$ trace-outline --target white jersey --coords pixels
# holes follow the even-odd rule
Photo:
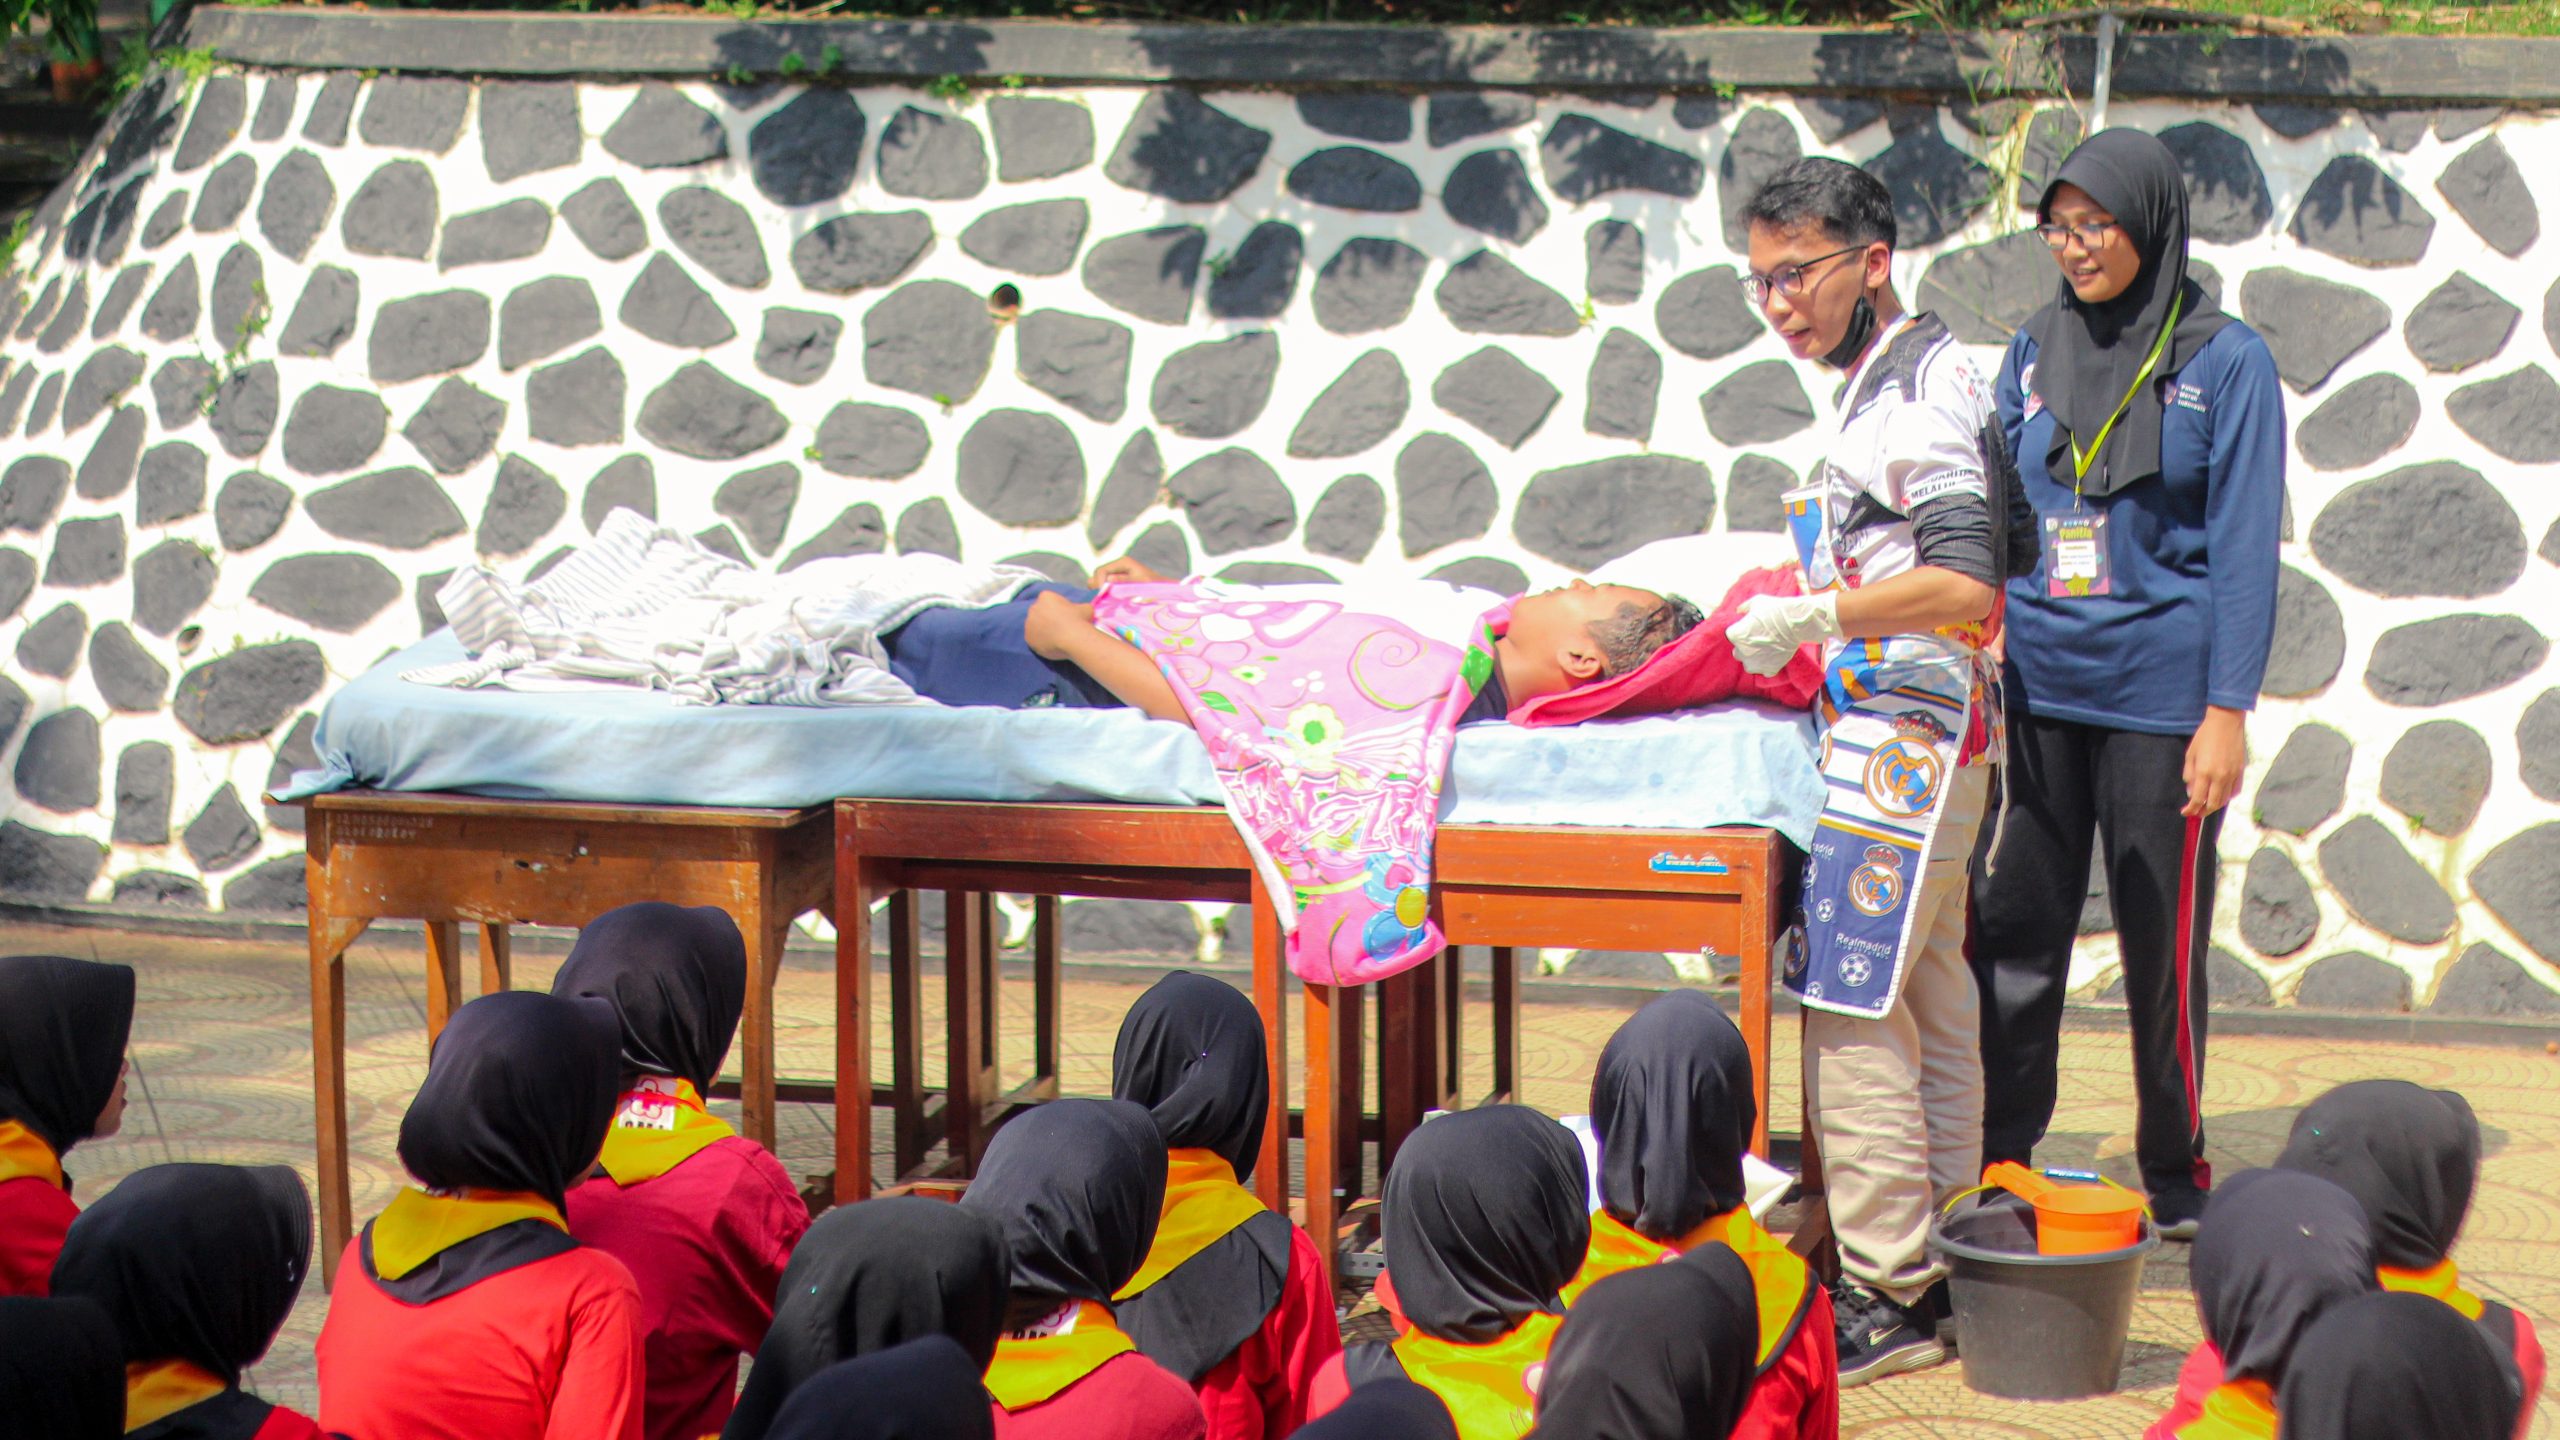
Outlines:
[[[1941,321],[1925,312],[1897,324],[1842,386],[1832,417],[1832,434],[1820,472],[1824,527],[1840,581],[1853,586],[1906,572],[1920,563],[1910,517],[1919,506],[1943,497],[1966,496],[1987,507],[1993,505],[1995,455],[2006,455],[1990,385]],[[1812,577],[1819,587],[1832,577]]]

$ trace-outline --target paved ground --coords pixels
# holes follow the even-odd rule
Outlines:
[[[102,1193],[131,1168],[175,1159],[312,1166],[307,993],[301,948],[0,923],[0,953],[64,953],[132,964],[141,972],[133,1102],[123,1135],[76,1151],[71,1166],[84,1199]],[[2465,1092],[2488,1128],[2488,1170],[2458,1258],[2480,1291],[2553,1322],[2560,1316],[2560,1059],[2543,1051],[2244,1036],[2213,1041],[2206,1080],[2214,1162],[2228,1173],[2272,1158],[2296,1108],[2334,1082],[2393,1075]],[[1844,1406],[1844,1434],[1865,1437],[2134,1437],[2165,1405],[2179,1360],[2197,1336],[2181,1250],[2170,1246],[2147,1267],[2121,1395],[2068,1405],[1997,1402],[1967,1392],[1955,1367],[1851,1391]],[[350,1074],[358,1214],[380,1208],[398,1182],[393,1143],[402,1106],[424,1073],[423,1000],[414,935],[362,941],[350,955]],[[2121,1032],[2095,1026],[2068,1035],[2062,1113],[2045,1162],[2097,1166],[2127,1180],[2132,1112]],[[1584,1108],[1591,1058],[1635,1001],[1570,1003],[1533,998],[1524,1019],[1528,1100],[1558,1114]],[[1146,977],[1126,984],[1076,979],[1067,988],[1066,1085],[1079,1093],[1106,1090],[1110,1047],[1121,1014]],[[786,1075],[817,1075],[830,1063],[829,977],[823,956],[793,956],[780,980],[782,1065]],[[314,1285],[252,1386],[276,1399],[308,1406],[314,1399],[310,1350],[327,1302]],[[832,1141],[827,1107],[785,1106],[782,1155],[796,1177],[827,1169]],[[1791,1026],[1781,1025],[1779,1117],[1796,1115]],[[2546,1392],[2532,1435],[2560,1440],[2560,1397]],[[1009,1034],[1027,1035],[1027,985],[1007,986]],[[519,961],[519,984],[545,984],[556,959],[533,954]]]

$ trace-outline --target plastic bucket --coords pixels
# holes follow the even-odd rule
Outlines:
[[[2023,1201],[2002,1198],[1956,1214],[1936,1217],[1929,1243],[1950,1265],[1950,1288],[1965,1384],[1978,1393],[2010,1399],[2068,1400],[2115,1392],[2146,1256],[2159,1243],[2146,1218],[2136,1243],[2107,1251],[2073,1254],[2039,1254],[2034,1213]]]

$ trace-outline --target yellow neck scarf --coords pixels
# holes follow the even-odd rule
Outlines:
[[[680,1079],[643,1076],[638,1085],[624,1095],[601,1151],[599,1164],[618,1185],[629,1186],[662,1175],[707,1146],[737,1133],[729,1124],[709,1114],[691,1082]]]
[[[1732,1248],[1751,1272],[1759,1316],[1758,1368],[1765,1369],[1794,1337],[1810,1292],[1810,1272],[1804,1261],[1750,1217],[1747,1209],[1739,1208],[1711,1218],[1678,1241],[1666,1244],[1637,1232],[1602,1209],[1591,1216],[1591,1238],[1584,1266],[1562,1294],[1568,1306],[1600,1278],[1643,1266],[1668,1261],[1706,1244],[1720,1242]]]
[[[41,1139],[17,1121],[0,1121],[0,1182],[22,1178],[40,1178],[57,1188],[64,1188],[64,1178],[58,1155]]]
[[[1185,1146],[1169,1152],[1167,1191],[1151,1250],[1134,1277],[1117,1292],[1115,1299],[1126,1299],[1141,1293],[1206,1248],[1267,1210],[1260,1200],[1239,1185],[1232,1165],[1213,1151]]]
[[[2377,1272],[2380,1284],[2385,1291],[2423,1294],[2444,1303],[2469,1320],[2479,1321],[2485,1309],[2482,1298],[2462,1286],[2458,1269],[2450,1258],[2424,1271],[2381,1267]]]
[[[1540,1313],[1529,1317],[1507,1334],[1480,1345],[1443,1340],[1409,1328],[1391,1347],[1409,1378],[1433,1391],[1448,1406],[1462,1440],[1523,1440],[1535,1420],[1531,1371],[1541,1368],[1563,1316]]]
[[[1009,1414],[1051,1399],[1118,1355],[1136,1350],[1135,1342],[1118,1329],[1109,1308],[1091,1300],[1079,1300],[1063,1320],[1035,1328],[1037,1332],[1002,1337],[985,1377],[989,1393]]]
[[[2279,1426],[2271,1387],[2262,1381],[2239,1381],[2222,1384],[2206,1395],[2200,1416],[2178,1430],[2179,1440],[2274,1440]]]
[[[230,1388],[222,1379],[180,1358],[160,1361],[128,1364],[125,1431],[129,1433],[221,1394]]]
[[[472,1190],[458,1196],[435,1195],[414,1187],[404,1187],[368,1230],[374,1275],[386,1281],[399,1279],[455,1245],[523,1220],[538,1220],[566,1232],[565,1218],[549,1201],[531,1193]]]

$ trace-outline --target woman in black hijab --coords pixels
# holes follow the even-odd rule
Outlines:
[[[1230,984],[1177,970],[1147,990],[1125,1017],[1114,1051],[1113,1096],[1147,1107],[1169,1149],[1166,1195],[1150,1253],[1116,1300],[1117,1321],[1149,1357],[1198,1389],[1214,1438],[1283,1436],[1303,1424],[1315,1375],[1341,1348],[1329,1276],[1312,1241],[1244,1188],[1264,1139],[1269,1090],[1264,1032],[1254,1005]]]
[[[746,1001],[747,965],[743,938],[730,915],[716,907],[681,907],[659,901],[619,906],[587,924],[553,980],[552,994],[596,997],[611,1002],[621,1021],[621,1064],[626,1074],[680,1079],[707,1095],[731,1046]]]
[[[1364,1385],[1327,1414],[1295,1431],[1292,1440],[1458,1440],[1458,1432],[1447,1408],[1433,1392],[1403,1377],[1387,1376]]]
[[[928,1335],[831,1365],[800,1386],[782,1408],[769,1433],[776,1440],[994,1440],[995,1430],[974,1359],[948,1336]]]
[[[77,1212],[61,1160],[78,1142],[113,1135],[120,1127],[124,1104],[124,1070],[135,999],[135,977],[130,968],[51,956],[0,957],[0,1295],[44,1295],[55,1255]]]
[[[1574,1306],[1555,1338],[1537,1396],[1536,1440],[1726,1440],[1741,1417],[1753,1385],[1759,1343],[1757,1310],[1750,1272],[1731,1248],[1712,1242],[1691,1250],[1677,1261],[1621,1272],[1592,1287]]]
[[[781,1279],[774,1318],[722,1440],[764,1440],[787,1399],[813,1376],[840,1362],[934,1336],[947,1336],[958,1344],[978,1375],[991,1363],[1000,1337],[1007,1296],[1008,1264],[1002,1232],[994,1221],[973,1210],[917,1196],[880,1198],[832,1210],[817,1220],[793,1252]]]
[[[2278,1393],[2279,1440],[2396,1440],[2421,1431],[2431,1440],[2504,1440],[2517,1432],[2525,1393],[2479,1330],[2445,1307],[2417,1294],[2385,1293],[2349,1301],[2329,1311],[2307,1333]]]
[[[0,1297],[0,1414],[21,1433],[50,1440],[116,1440],[124,1434],[125,1378],[122,1346],[112,1321],[94,1302],[60,1298]]]
[[[2113,898],[2135,1054],[2138,1162],[2163,1236],[2192,1239],[2209,1185],[2199,1108],[2205,1047],[2206,957],[2221,815],[2245,767],[2244,715],[2254,706],[2272,638],[2288,439],[2282,389],[2268,347],[2191,274],[2186,184],[2174,155],[2149,133],[2117,128],[2091,137],[2067,156],[2039,201],[2038,224],[2062,274],[2055,298],[2015,336],[1996,388],[1998,408],[2043,535],[2039,570],[2008,582],[2004,597],[2005,823],[1984,826],[1973,870],[1973,963],[1984,995],[1985,1160],[2026,1163],[2051,1122],[2066,977],[2096,847]]]
[[[313,1210],[304,1184],[291,1168],[174,1163],[140,1169],[89,1208],[73,1226],[53,1272],[54,1293],[94,1301],[112,1318],[129,1370],[126,1421],[154,1440],[279,1440],[288,1435],[318,1436],[311,1420],[276,1408],[240,1389],[243,1372],[265,1354],[290,1314],[310,1264]]]

